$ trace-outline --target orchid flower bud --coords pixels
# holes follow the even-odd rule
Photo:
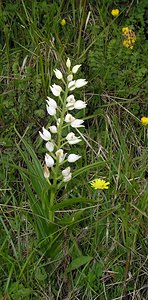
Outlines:
[[[67,81],[69,82],[73,80],[73,75],[71,74],[67,76]]]
[[[39,133],[42,139],[46,141],[52,140],[51,139],[51,133],[43,127],[43,129],[42,127],[43,132],[42,134],[39,130]]]
[[[77,109],[82,109],[86,107],[87,105],[84,101],[78,100],[74,103],[74,108]]]
[[[84,79],[78,79],[77,81],[76,79],[75,86],[77,88],[79,88],[86,85],[88,82]]]
[[[60,70],[56,69],[55,68],[54,72],[57,79],[62,79],[63,77],[63,76]]]
[[[63,180],[63,182],[67,182],[71,180],[72,176],[71,172],[69,175],[64,177]]]
[[[53,95],[57,97],[61,95],[60,94],[62,90],[62,89],[59,85],[53,84],[54,85],[50,86],[51,91],[53,94]]]
[[[69,70],[71,66],[71,62],[69,58],[68,58],[66,62],[66,65]]]
[[[76,88],[75,83],[76,85],[76,80],[72,80],[74,81],[70,81],[68,84],[68,89],[71,91],[75,89]]]
[[[45,146],[46,146],[46,148],[49,152],[53,152],[54,148],[54,144],[51,142],[47,142]]]
[[[62,175],[65,177],[67,177],[70,173],[70,167],[68,167],[62,171]]]
[[[48,154],[46,152],[45,158],[45,162],[47,166],[48,167],[52,167],[54,165],[54,161],[52,157]]]
[[[79,65],[75,65],[72,69],[72,73],[75,74],[76,74],[78,70],[81,66],[81,64]]]
[[[49,128],[52,134],[53,132],[53,134],[57,133],[57,127],[54,125],[50,126]]]
[[[76,119],[72,121],[71,124],[72,127],[75,128],[85,127],[85,126],[81,124],[85,121],[78,119]]]

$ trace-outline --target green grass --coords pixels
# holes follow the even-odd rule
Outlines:
[[[124,1],[58,1],[11,1],[1,2],[1,67],[1,103],[0,108],[2,117],[1,154],[1,196],[0,232],[1,236],[0,249],[0,299],[17,300],[28,299],[62,299],[104,300],[127,299],[137,300],[147,298],[147,250],[148,246],[147,231],[148,222],[147,209],[148,200],[147,171],[147,126],[141,125],[140,118],[147,115],[147,20],[146,15],[147,1],[143,0],[138,2]],[[77,150],[82,159],[76,163],[73,178],[66,187],[62,186],[53,207],[55,221],[51,223],[48,216],[49,194],[48,185],[43,176],[42,166],[45,150],[38,133],[42,126],[50,122],[45,110],[45,97],[50,94],[50,84],[54,82],[53,68],[64,70],[66,57],[70,57],[72,64],[83,64],[78,78],[86,78],[88,84],[84,90],[75,94],[77,98],[86,100],[84,141]],[[137,39],[133,49],[127,49],[123,47],[122,27],[129,26],[135,31]],[[110,189],[100,193],[92,189],[89,183],[93,178],[102,178],[110,182]],[[110,11],[118,7],[121,13],[118,18],[113,18]],[[64,17],[67,22],[63,28],[60,23]],[[83,118],[83,114],[79,111],[76,118]]]

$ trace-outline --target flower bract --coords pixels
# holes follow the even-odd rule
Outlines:
[[[46,164],[44,164],[44,176],[47,180],[49,178],[50,174],[49,170]]]

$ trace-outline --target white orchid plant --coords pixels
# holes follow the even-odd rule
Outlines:
[[[71,68],[71,62],[69,57],[66,62],[66,66],[67,70],[66,74],[62,74],[61,70],[55,69],[54,71],[55,77],[60,81],[60,85],[54,84],[50,87],[51,93],[53,94],[52,99],[47,95],[46,104],[47,112],[52,118],[48,129],[42,128],[42,132],[40,131],[39,133],[42,139],[46,142],[45,146],[46,146],[47,153],[45,155],[44,176],[48,182],[51,187],[50,203],[50,207],[52,208],[54,201],[56,191],[59,189],[61,183],[66,183],[70,181],[72,177],[71,164],[75,162],[81,158],[81,156],[77,154],[73,153],[69,154],[65,152],[64,147],[68,145],[70,147],[77,144],[81,141],[81,137],[74,133],[77,128],[84,127],[84,122],[82,119],[78,119],[74,117],[75,112],[82,109],[85,109],[86,105],[84,101],[80,100],[76,100],[74,96],[72,91],[80,88],[86,85],[87,81],[84,79],[79,79],[75,80],[74,77],[78,71],[81,65],[76,65]],[[50,220],[53,221],[54,217],[51,209],[50,216]],[[67,127],[67,131],[65,130]]]

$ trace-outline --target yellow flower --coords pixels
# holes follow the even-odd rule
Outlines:
[[[108,189],[109,187],[107,186],[111,183],[105,181],[105,180],[100,179],[96,179],[90,182],[91,186],[95,189],[103,190],[104,189]]]
[[[118,17],[119,13],[119,9],[113,9],[111,12],[111,13],[114,17]]]
[[[148,117],[142,117],[141,119],[141,123],[144,125],[148,125]]]
[[[129,28],[127,27],[126,27],[122,28],[123,35],[124,33],[125,35],[129,33]]]
[[[66,25],[66,20],[64,19],[61,20],[61,25],[64,26]]]
[[[126,40],[123,41],[123,46],[128,48],[129,46],[128,41]]]

